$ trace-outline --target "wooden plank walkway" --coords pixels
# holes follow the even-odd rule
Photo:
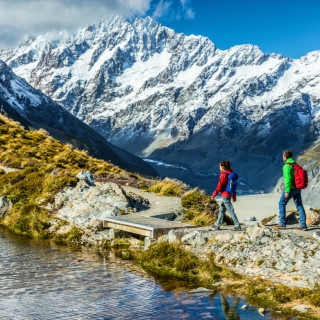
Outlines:
[[[188,224],[179,222],[171,221],[150,217],[143,216],[138,214],[128,214],[128,215],[106,218],[103,222],[103,227],[107,228],[111,228],[145,236],[154,239],[166,234],[172,229],[187,228],[194,228],[195,226]]]

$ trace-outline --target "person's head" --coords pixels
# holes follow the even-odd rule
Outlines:
[[[222,171],[226,171],[231,169],[230,161],[226,160],[219,162],[221,172]]]
[[[283,153],[283,161],[287,161],[286,160],[293,157],[293,152],[290,150],[285,150]]]

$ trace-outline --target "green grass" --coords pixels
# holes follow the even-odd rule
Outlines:
[[[107,177],[111,175],[120,175],[125,176],[136,181],[142,179],[138,175],[129,173],[107,162],[90,157],[86,152],[72,149],[70,145],[63,144],[49,136],[44,130],[25,130],[17,123],[0,115],[0,162],[21,170],[5,173],[1,168],[0,175],[0,196],[6,195],[13,204],[12,212],[0,221],[0,223],[14,232],[21,235],[41,238],[50,236],[47,230],[52,219],[50,213],[39,205],[40,201],[42,205],[54,202],[54,196],[68,186],[75,186],[77,182],[75,175],[81,170],[91,171],[97,177]],[[59,241],[73,243],[79,241],[79,231],[73,230],[67,235],[60,237]]]
[[[196,282],[200,282],[208,284],[221,280],[219,273],[222,269],[215,264],[213,258],[206,261],[201,260],[199,257],[184,249],[183,247],[176,243],[171,244],[166,241],[152,244],[147,251],[138,254],[138,260],[142,267],[153,274],[163,277],[169,277]]]

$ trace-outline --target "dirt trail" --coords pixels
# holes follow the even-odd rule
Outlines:
[[[150,208],[146,210],[138,212],[141,215],[151,217],[160,217],[164,218],[166,217],[169,219],[174,216],[174,214],[181,212],[181,198],[175,197],[157,196],[156,194],[142,191],[138,189],[126,186],[123,186],[123,189],[127,192],[131,192],[136,194],[144,198],[149,200],[150,204]]]

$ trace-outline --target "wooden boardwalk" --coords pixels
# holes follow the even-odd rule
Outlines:
[[[166,234],[172,229],[187,228],[194,228],[195,226],[179,222],[165,220],[157,218],[150,217],[144,216],[137,214],[128,214],[128,215],[106,218],[103,222],[103,227],[107,228],[111,228],[145,236],[154,239]]]

